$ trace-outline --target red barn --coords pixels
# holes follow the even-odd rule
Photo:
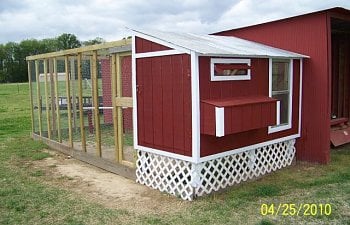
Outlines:
[[[347,124],[349,118],[350,110],[349,98],[350,92],[350,41],[350,11],[342,8],[334,8],[325,10],[257,25],[219,32],[217,35],[234,36],[307,55],[311,58],[305,61],[303,67],[304,67],[302,104],[302,137],[297,140],[297,159],[322,163],[328,163],[330,159],[330,141],[336,146],[346,143],[350,141],[350,129]]]
[[[308,58],[308,56],[233,37],[171,33],[154,31],[150,33],[135,31],[132,47],[133,91],[134,144],[138,154],[136,174],[138,182],[169,193],[180,196],[185,199],[190,199],[251,178],[259,176],[291,164],[295,154],[294,140],[300,137],[302,76],[303,58]]]

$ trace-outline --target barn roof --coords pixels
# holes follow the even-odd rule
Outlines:
[[[308,56],[276,48],[258,43],[234,37],[221,36],[215,35],[209,35],[186,33],[156,31],[145,32],[144,31],[132,30],[138,34],[155,40],[155,41],[159,40],[164,44],[176,49],[177,47],[196,52],[202,55],[227,56],[250,57],[268,58],[271,57],[296,58],[308,58]]]

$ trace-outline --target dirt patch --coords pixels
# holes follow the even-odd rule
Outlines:
[[[103,170],[58,153],[50,151],[53,156],[39,161],[35,161],[33,166],[37,169],[43,170],[46,174],[45,178],[46,182],[56,185],[75,192],[83,196],[89,200],[105,205],[105,207],[122,209],[133,212],[137,214],[149,214],[170,213],[185,209],[189,206],[189,202],[184,201],[172,196],[160,192],[139,184],[134,181],[117,175]]]

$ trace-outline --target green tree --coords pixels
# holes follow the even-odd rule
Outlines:
[[[76,48],[81,46],[81,43],[78,39],[74,34],[64,33],[63,34],[57,37],[57,40],[58,50],[62,50]]]
[[[97,38],[91,40],[85,41],[83,43],[84,46],[86,46],[98,44],[104,43],[106,42],[103,38],[99,37],[95,37]]]

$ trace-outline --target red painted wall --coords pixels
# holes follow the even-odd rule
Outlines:
[[[136,43],[136,53],[154,52],[155,51],[171,50],[171,48],[161,45],[157,43],[152,42],[138,37],[137,36],[135,41]]]
[[[210,57],[199,57],[200,91],[200,100],[213,99],[218,99],[231,97],[254,96],[260,95],[268,97],[269,93],[268,82],[269,82],[268,71],[268,59],[252,59],[251,64],[251,80],[239,81],[210,81]],[[205,156],[255,144],[295,134],[298,132],[299,100],[299,71],[299,60],[293,60],[293,79],[293,94],[292,119],[292,128],[286,131],[278,132],[268,135],[267,127],[265,128],[238,133],[218,138],[212,135],[201,134],[200,140],[201,152],[201,157]],[[201,119],[207,118],[211,115],[205,115]],[[201,108],[201,116],[203,113],[203,108]]]
[[[263,24],[244,28],[220,32],[219,35],[234,36],[266,44],[272,46],[304,54],[312,58],[304,60],[303,92],[302,101],[302,138],[297,140],[297,159],[315,162],[324,163],[329,162],[330,156],[330,80],[329,72],[330,68],[329,54],[328,47],[330,46],[329,25],[329,20],[326,12],[321,12]]]
[[[190,56],[186,54],[181,55],[163,56],[159,57],[141,58],[136,59],[137,89],[138,141],[139,145],[153,148],[188,156],[192,156],[192,136],[191,113],[191,95]]]

